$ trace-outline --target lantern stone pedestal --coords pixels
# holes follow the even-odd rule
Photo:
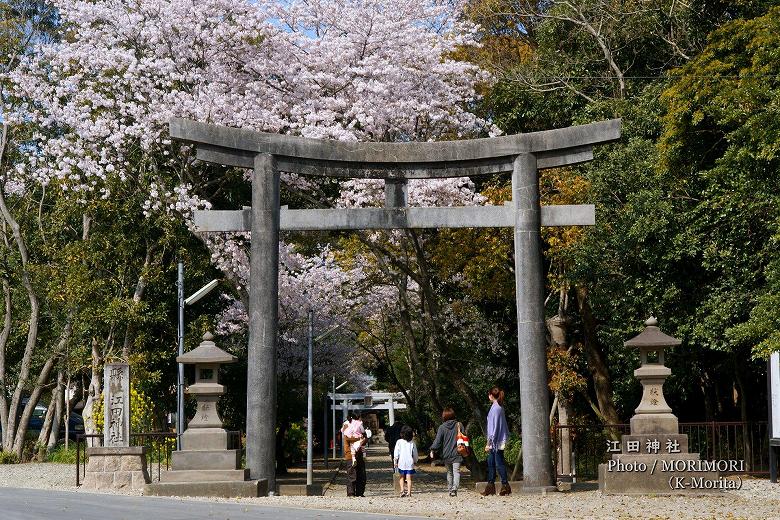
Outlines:
[[[240,449],[228,449],[228,436],[222,425],[217,409],[218,398],[224,393],[224,387],[218,383],[219,365],[236,362],[236,358],[216,346],[210,333],[206,333],[201,344],[195,349],[177,358],[178,363],[195,364],[196,382],[187,389],[187,393],[195,396],[197,403],[196,415],[188,422],[188,428],[182,435],[182,450],[172,452],[172,471],[167,472],[161,482],[147,485],[144,492],[149,495],[174,496],[256,497],[268,494],[267,480],[249,480],[249,470],[240,468]]]
[[[641,366],[633,372],[643,386],[642,399],[630,421],[630,434],[622,436],[621,441],[606,441],[613,458],[608,463],[599,465],[599,489],[605,494],[661,494],[666,495],[714,493],[723,490],[724,482],[707,461],[701,461],[698,453],[688,453],[688,436],[679,433],[678,420],[665,400],[663,386],[665,379],[671,374],[671,370],[664,366],[664,348],[680,345],[680,341],[661,332],[656,319],[652,317],[645,322],[646,329],[624,345],[640,348]]]

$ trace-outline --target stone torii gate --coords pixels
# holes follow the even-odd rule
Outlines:
[[[592,160],[592,146],[620,138],[621,121],[613,120],[560,129],[482,139],[442,142],[370,143],[312,139],[231,128],[174,118],[170,124],[170,136],[196,145],[198,160],[253,169],[251,208],[234,211],[196,211],[195,224],[200,231],[251,231],[247,396],[247,466],[253,479],[267,479],[270,491],[275,489],[276,359],[278,319],[278,244],[280,231],[483,227],[514,227],[514,234],[524,491],[547,489],[554,484],[548,418],[549,412],[546,361],[546,337],[544,319],[544,277],[540,226],[595,225],[595,210],[593,205],[561,206],[540,206],[538,170],[570,165]],[[385,180],[386,208],[328,209],[280,209],[279,171],[307,175],[346,178],[376,178]],[[485,175],[512,171],[512,201],[502,206],[407,208],[406,180]]]
[[[406,399],[404,394],[399,392],[395,393],[383,392],[334,394],[329,392],[328,396],[332,401],[331,410],[342,410],[342,422],[346,420],[348,412],[352,410],[361,411],[378,411],[387,410],[388,414],[388,424],[393,425],[395,421],[395,411],[400,410],[407,409],[407,404],[400,402]],[[366,404],[366,398],[370,399],[370,404]],[[357,400],[358,404],[351,403]],[[341,400],[341,404],[337,403]]]

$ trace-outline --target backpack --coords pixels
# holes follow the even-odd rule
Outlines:
[[[466,458],[470,455],[470,440],[468,436],[461,432],[461,425],[459,422],[457,425],[456,444],[456,448],[457,452],[461,457]]]

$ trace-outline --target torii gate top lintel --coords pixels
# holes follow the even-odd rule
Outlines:
[[[267,133],[203,123],[186,119],[176,118],[170,121],[170,137],[196,144],[198,159],[233,166],[253,168],[255,154],[265,153],[275,156],[279,170],[305,175],[360,178],[408,179],[419,178],[439,178],[511,172],[514,159],[518,154],[531,153],[536,155],[538,169],[558,167],[592,160],[592,146],[617,140],[621,133],[621,120],[617,119],[558,129],[488,138],[453,141],[429,142],[355,142],[318,139]]]

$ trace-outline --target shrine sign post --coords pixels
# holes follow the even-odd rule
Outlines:
[[[251,208],[231,211],[195,211],[195,226],[202,232],[251,231],[247,395],[247,463],[252,479],[268,479],[269,490],[275,489],[276,355],[278,323],[278,251],[279,231],[492,227],[514,227],[514,238],[523,460],[523,492],[555,489],[548,420],[549,411],[544,314],[544,275],[540,232],[542,226],[595,225],[595,209],[593,205],[540,206],[539,170],[576,164],[592,160],[592,146],[617,140],[621,132],[621,120],[613,120],[553,130],[491,138],[443,142],[369,143],[311,139],[225,127],[176,118],[170,122],[170,136],[196,145],[198,160],[253,169]],[[279,207],[279,171],[302,175],[385,179],[385,208],[317,209],[291,209]],[[452,207],[407,207],[407,180],[484,175],[512,172],[512,201],[500,206]]]
[[[130,447],[130,369],[127,363],[107,363],[104,367],[104,447]]]

